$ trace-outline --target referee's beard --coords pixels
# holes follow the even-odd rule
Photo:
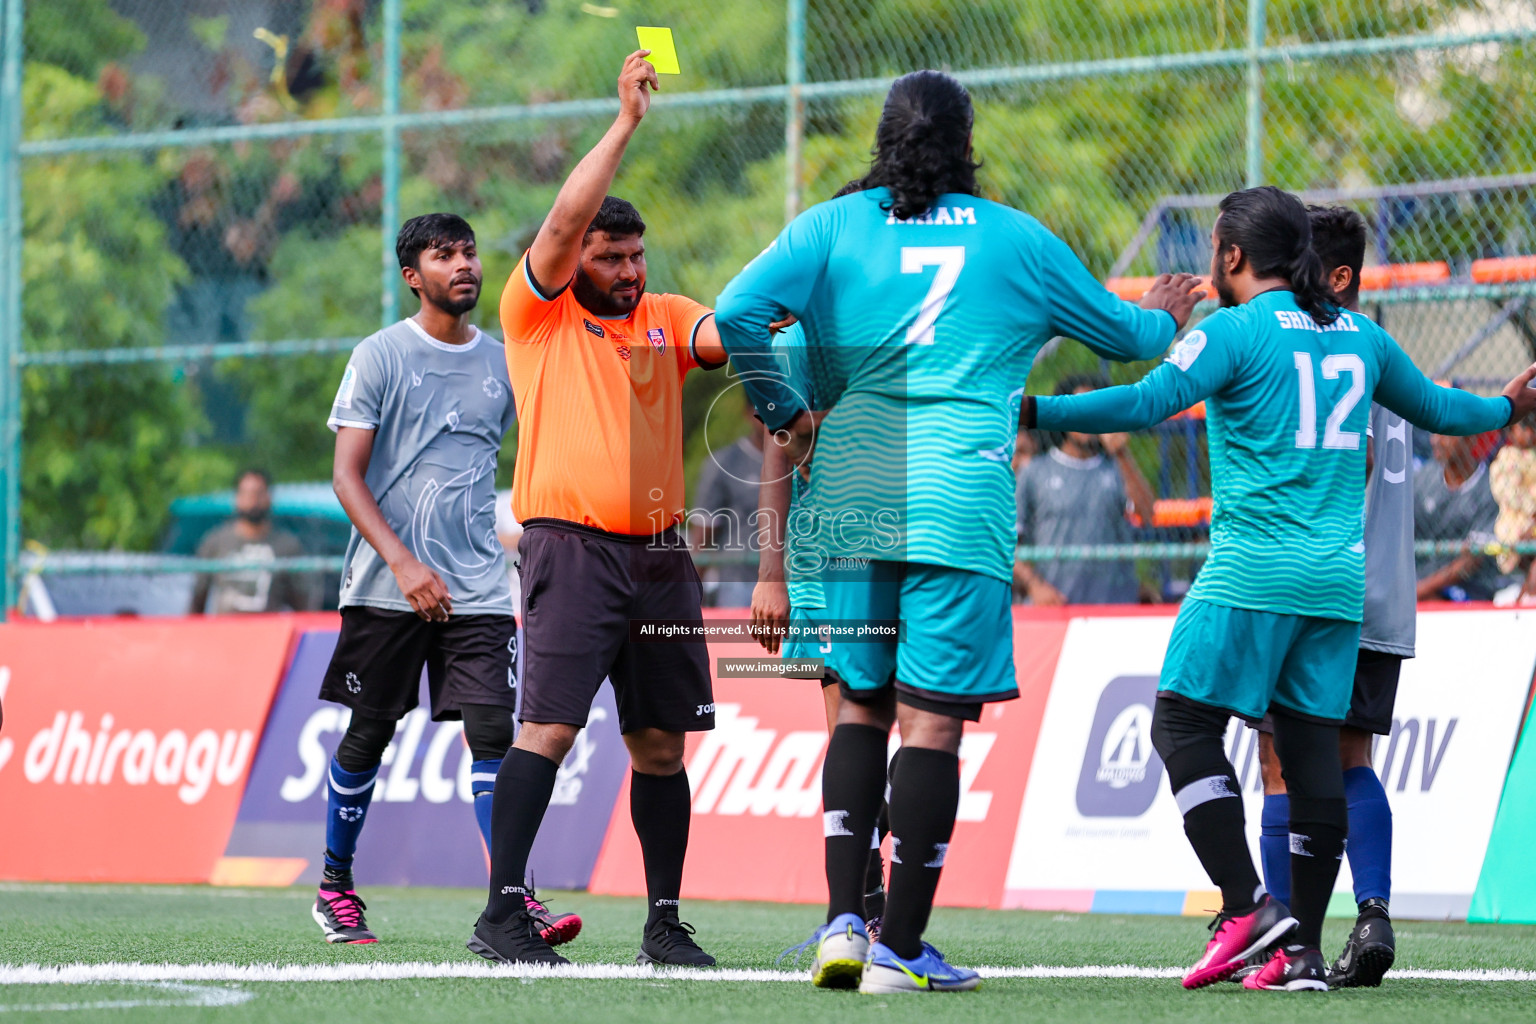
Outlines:
[[[645,290],[645,281],[643,277],[628,281],[616,281],[611,289],[604,291],[579,265],[571,286],[575,298],[583,308],[601,317],[626,317],[638,307]]]

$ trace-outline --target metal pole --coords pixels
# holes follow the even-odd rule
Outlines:
[[[787,92],[785,99],[786,186],[785,221],[791,221],[800,211],[803,180],[803,167],[804,101],[802,92],[805,70],[805,36],[806,0],[787,0],[786,77]]]
[[[401,171],[400,131],[397,119],[400,113],[400,82],[401,0],[384,0],[382,17],[384,22],[383,155],[381,217],[382,262],[381,267],[381,326],[387,326],[399,319],[398,308],[399,269],[394,254],[394,242],[399,226],[399,198]]]
[[[22,134],[22,63],[23,0],[4,0],[3,51],[0,55],[0,252],[4,252],[4,270],[0,272],[0,622],[17,603],[20,521],[19,498],[21,467],[21,373],[20,360],[22,329],[21,294],[22,232],[21,168],[18,152]]]
[[[1263,70],[1261,55],[1265,43],[1267,12],[1267,0],[1249,0],[1247,34],[1247,100],[1245,185],[1252,188],[1263,182]]]

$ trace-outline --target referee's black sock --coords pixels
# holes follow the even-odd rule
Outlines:
[[[493,799],[491,830],[492,839],[489,896],[484,918],[492,924],[500,924],[525,908],[527,860],[552,793],[559,766],[548,758],[524,749],[513,747],[507,751],[497,775]]]
[[[901,759],[892,774],[890,816],[893,851],[890,883],[879,940],[903,958],[914,958],[922,952],[922,935],[926,928],[957,815],[960,789],[958,755],[946,751],[915,747],[903,747]]]
[[[847,912],[863,918],[865,886],[877,815],[886,784],[886,754],[889,730],[861,724],[837,724],[829,741],[822,778],[826,871],[829,893],[828,922]]]
[[[691,793],[686,771],[681,770],[666,776],[646,774],[631,770],[631,816],[642,851],[648,898],[647,928],[665,916],[676,919],[691,819]]]

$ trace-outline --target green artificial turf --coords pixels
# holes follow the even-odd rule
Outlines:
[[[24,1021],[191,1022],[298,1024],[473,1022],[616,1022],[815,1021],[1047,1021],[1220,1022],[1247,1021],[1529,1021],[1536,1018],[1536,982],[1415,980],[1389,977],[1382,988],[1313,995],[1246,992],[1229,983],[1191,994],[1169,979],[989,979],[978,993],[881,997],[816,990],[807,983],[774,981],[709,982],[673,977],[615,980],[493,978],[147,984],[0,985],[0,1024]],[[463,948],[484,897],[479,891],[381,888],[365,891],[369,921],[383,941],[370,947],[326,946],[308,914],[310,890],[248,890],[175,886],[0,886],[0,965],[140,962],[150,964],[365,964],[382,961],[483,963]],[[956,962],[971,965],[1184,967],[1200,956],[1207,934],[1204,919],[938,910],[928,936]],[[819,920],[819,909],[805,905],[687,902],[683,916],[699,928],[698,940],[728,968],[771,969],[780,950],[802,939]],[[1399,922],[1400,968],[1449,970],[1503,968],[1536,971],[1536,927]],[[577,910],[587,922],[579,940],[561,950],[577,963],[632,963],[644,912],[642,901],[553,893],[555,909]],[[127,1005],[245,997],[237,1006]],[[1336,953],[1349,923],[1329,922],[1325,951]]]

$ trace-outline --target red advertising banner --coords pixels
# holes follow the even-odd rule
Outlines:
[[[294,625],[287,617],[178,620],[94,620],[48,624],[0,624],[0,700],[4,701],[3,733],[0,737],[0,811],[5,823],[5,840],[0,843],[0,879],[46,881],[206,882],[225,848],[270,703],[282,673]]]
[[[818,683],[804,680],[723,679],[715,678],[716,730],[690,736],[685,760],[694,799],[684,897],[821,903],[826,899],[819,779],[828,736]],[[1037,735],[1067,625],[1066,615],[1035,615],[1021,609],[1015,611],[1014,645],[1021,699],[987,707],[980,722],[967,726],[961,752],[961,800],[955,836],[950,848],[937,902],[953,906],[1000,907],[1009,859]],[[591,892],[621,895],[645,894],[641,854],[630,822],[627,776],[590,884]],[[756,657],[763,653],[755,644],[710,644],[712,671],[719,657]]]

